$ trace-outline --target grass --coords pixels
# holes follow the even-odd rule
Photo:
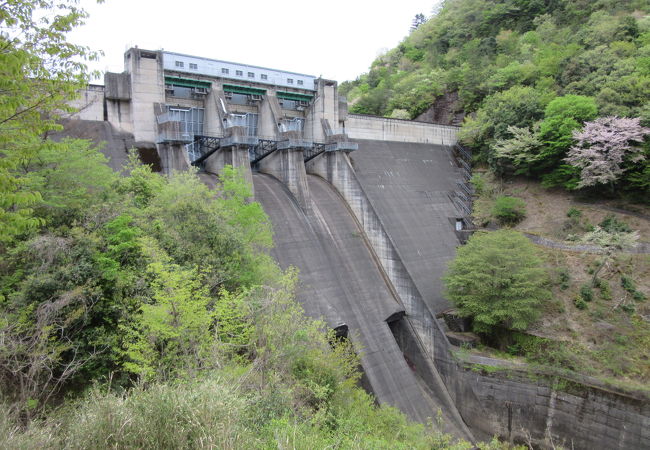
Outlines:
[[[123,395],[92,389],[84,400],[69,404],[42,422],[34,422],[26,429],[17,426],[15,420],[7,414],[0,415],[0,447],[33,449],[48,448],[82,449],[125,448],[154,449],[166,448],[183,449],[260,449],[283,448],[305,449],[322,448],[362,449],[427,449],[431,448],[469,450],[473,445],[438,431],[435,424],[424,425],[409,423],[404,415],[391,407],[376,407],[372,398],[359,388],[347,392],[331,404],[331,409],[314,414],[306,409],[287,408],[285,393],[280,391],[251,389],[249,385],[257,375],[253,371],[235,378],[232,374],[215,372],[208,378],[191,383],[159,384],[137,387]],[[478,445],[483,450],[508,449],[508,445],[494,441]]]

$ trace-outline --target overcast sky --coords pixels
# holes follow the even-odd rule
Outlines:
[[[350,80],[367,71],[371,63],[379,53],[395,46],[407,35],[414,16],[420,12],[429,17],[438,0],[364,1],[356,0],[331,0],[322,2],[243,0],[216,1],[202,0],[109,0],[98,6],[94,0],[81,0],[81,4],[90,14],[86,24],[71,34],[71,41],[105,51],[105,56],[93,69],[121,72],[123,68],[123,53],[127,48],[137,45],[143,49],[158,49],[309,74],[339,81]]]

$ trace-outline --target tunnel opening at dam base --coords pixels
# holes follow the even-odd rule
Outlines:
[[[415,333],[404,312],[399,312],[386,319],[386,321],[393,336],[409,368],[413,371],[421,385],[427,391],[435,391],[436,387],[433,381],[435,378],[428,358],[422,350],[417,340]]]

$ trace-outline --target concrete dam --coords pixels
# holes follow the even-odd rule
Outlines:
[[[591,387],[586,394],[559,392],[541,382],[535,383],[523,377],[501,377],[472,370],[482,362],[462,360],[449,342],[445,323],[435,317],[450,307],[442,294],[441,277],[456,248],[467,237],[471,200],[469,155],[456,144],[457,127],[349,114],[345,100],[338,97],[337,82],[307,75],[168,52],[133,48],[126,51],[124,73],[106,73],[104,86],[89,86],[78,101],[79,113],[67,120],[62,134],[107,142],[103,149],[115,170],[121,167],[130,148],[137,148],[142,159],[164,173],[196,167],[207,185],[218,183],[217,176],[226,164],[241,168],[273,225],[275,247],[271,253],[283,269],[293,265],[299,269],[298,297],[308,315],[322,319],[341,336],[349,337],[360,351],[364,387],[382,404],[394,405],[412,419],[424,423],[440,416],[443,430],[471,442],[497,435],[512,440],[528,439],[540,448],[563,442],[576,447],[641,448],[650,446],[650,421],[647,406]],[[612,419],[622,413],[628,425],[621,427]],[[601,425],[596,416],[613,417]]]

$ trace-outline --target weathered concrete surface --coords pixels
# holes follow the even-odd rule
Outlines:
[[[282,150],[277,150],[270,155],[259,162],[259,172],[266,173],[272,175],[281,181],[290,191],[302,207],[308,207],[310,203],[310,198],[305,169],[303,151],[300,149],[286,149]]]
[[[459,127],[412,121],[408,120],[386,118],[374,116],[354,114],[348,114],[345,123],[345,130],[348,136],[353,139],[369,139],[373,140],[424,143],[449,146],[457,143],[457,134]]]
[[[584,377],[571,380],[549,376],[545,377],[533,373],[532,379],[523,368],[505,368],[488,372],[481,368],[487,366],[499,366],[501,362],[487,358],[476,360],[473,356],[464,369],[459,369],[455,376],[457,386],[471,385],[482,408],[481,416],[475,415],[472,419],[474,429],[481,429],[481,435],[496,434],[505,439],[523,443],[529,441],[542,448],[552,448],[556,446],[579,449],[650,449],[650,403],[647,397],[638,393],[634,395],[614,391]],[[469,400],[462,406],[471,412],[474,400]],[[562,388],[552,388],[553,381]]]
[[[318,309],[326,305],[333,309],[320,312],[333,325],[338,321],[348,325],[352,338],[363,347],[362,366],[378,401],[396,406],[412,418],[424,422],[429,417],[435,417],[438,408],[442,408],[448,430],[459,436],[468,437],[467,433],[446,414],[446,405],[432,392],[426,392],[413,371],[408,366],[385,320],[403,309],[391,291],[386,279],[354,218],[337,192],[322,179],[313,176],[307,177],[313,205],[306,211],[301,209],[288,190],[273,178],[258,173],[254,177],[256,199],[261,202],[274,224],[276,247],[273,254],[283,267],[295,264],[301,271],[301,287],[298,296],[311,316],[318,314]]]
[[[164,143],[162,144],[157,144],[159,157],[160,157],[162,168],[162,172],[167,175],[171,174],[176,171],[187,171],[191,166],[187,152],[183,144],[170,144]]]
[[[204,167],[206,171],[216,174],[220,174],[225,166],[225,165],[229,165],[242,171],[245,180],[252,185],[253,181],[248,152],[248,147],[236,145],[228,148],[221,148],[205,160]]]
[[[441,277],[446,269],[448,262],[453,259],[458,242],[454,230],[453,218],[460,215],[449,198],[448,192],[455,189],[460,177],[448,151],[442,146],[420,144],[358,140],[359,150],[350,154],[356,177],[395,245],[401,259],[427,305],[437,314],[449,307],[448,301],[443,298]]]
[[[304,211],[286,187],[272,176],[257,173],[253,175],[256,201],[260,202],[271,220],[274,232],[274,247],[271,253],[284,270],[291,266],[300,267],[298,296],[307,314],[312,317],[322,317],[333,329],[346,324],[330,300],[344,295],[341,285],[337,282],[336,273],[329,270],[329,263],[321,244]]]
[[[87,87],[79,92],[79,97],[68,104],[78,110],[70,116],[71,118],[76,119],[95,121],[104,121],[104,86],[96,85],[88,85]]]
[[[100,150],[108,159],[109,166],[115,170],[121,170],[128,160],[128,151],[133,148],[136,148],[136,143],[132,134],[118,131],[109,122],[73,119],[60,121],[64,127],[61,131],[50,134],[53,139],[57,140],[67,137],[83,139],[87,139],[96,144],[101,146]]]
[[[439,358],[445,360],[449,357],[448,342],[434,314],[424,301],[417,287],[405,266],[398,250],[355,175],[347,155],[342,152],[327,152],[307,163],[307,172],[317,174],[327,180],[334,186],[349,208],[368,240],[368,244],[386,279],[405,309],[408,328],[412,328],[414,341],[419,348],[410,355],[421,353],[427,356],[423,360],[430,361]],[[466,428],[442,379],[435,368],[431,367],[428,373],[429,388],[434,391],[438,405],[444,408],[448,418],[471,439],[471,434]]]

